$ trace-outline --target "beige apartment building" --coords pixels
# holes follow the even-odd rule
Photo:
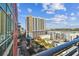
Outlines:
[[[32,37],[34,37],[34,35],[36,35],[38,31],[43,31],[45,29],[44,25],[45,27],[44,20],[44,19],[39,17],[27,16],[26,19],[26,34],[28,34]]]

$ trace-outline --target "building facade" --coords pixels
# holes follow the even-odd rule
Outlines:
[[[15,47],[18,46],[16,44],[17,41],[15,41],[17,39],[17,37],[19,35],[15,34],[15,31],[17,33],[17,28],[16,28],[17,27],[17,5],[15,4],[10,3],[8,4],[8,3],[0,3],[0,55],[14,55],[15,53],[14,53],[16,49],[16,48],[13,47],[15,43]],[[16,42],[14,43],[14,41]],[[15,36],[16,35],[16,37]],[[15,34],[15,35],[14,34]]]
[[[18,25],[18,33],[19,35],[23,35],[24,31],[25,32],[23,27],[20,25]]]
[[[33,35],[34,31],[42,31],[46,28],[43,27],[45,26],[44,23],[44,19],[38,17],[28,16],[26,18],[26,34],[29,34],[32,38],[34,34]]]

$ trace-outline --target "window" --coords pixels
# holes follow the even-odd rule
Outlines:
[[[6,4],[4,3],[0,3],[0,7],[6,12]]]
[[[9,8],[11,13],[12,13],[13,9],[13,7],[11,3],[7,4]]]
[[[6,15],[2,8],[0,8],[0,39],[1,37],[0,42],[1,42],[5,39],[5,35],[6,25],[5,27],[6,23]]]
[[[11,11],[13,10],[12,4],[0,3],[0,44],[5,41],[5,43],[2,46],[0,46],[0,56],[3,55],[4,52],[7,48],[8,47],[12,40],[12,38],[8,39],[11,35],[10,34],[11,34],[11,32],[12,32],[14,28],[12,27],[17,24],[14,24],[14,21],[13,21],[13,15]],[[5,41],[6,39],[7,41]],[[1,37],[2,37],[2,38]],[[7,39],[8,39],[8,40]],[[12,50],[11,51],[12,51]]]

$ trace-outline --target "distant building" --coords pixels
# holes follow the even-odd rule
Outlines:
[[[21,36],[24,32],[24,28],[20,25],[18,25],[18,31]]]
[[[46,33],[46,31],[44,30],[40,30],[42,31],[33,31],[33,38],[35,38],[39,36],[40,35],[45,35]]]
[[[46,28],[43,27],[45,26],[44,23],[44,19],[38,17],[28,16],[26,18],[26,34],[29,34],[32,38],[33,36],[33,32],[36,31],[42,31]]]

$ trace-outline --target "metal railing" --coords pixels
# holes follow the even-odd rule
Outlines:
[[[79,37],[77,38],[75,38],[71,41],[65,43],[61,45],[54,48],[51,48],[47,50],[40,52],[34,55],[35,56],[52,56],[57,53],[71,46],[72,46],[78,42],[79,42]]]
[[[3,56],[7,56],[9,53],[13,43],[13,39],[12,41],[9,45],[5,52],[4,52]]]
[[[1,46],[5,43],[11,38],[13,37],[11,35],[9,38],[5,40],[1,43],[0,42],[0,46]]]
[[[11,36],[5,39],[3,39],[4,41],[0,43],[0,48],[1,52],[0,55],[8,55],[9,52],[11,48],[13,43],[12,36],[11,34]],[[4,47],[5,51],[3,49]]]

